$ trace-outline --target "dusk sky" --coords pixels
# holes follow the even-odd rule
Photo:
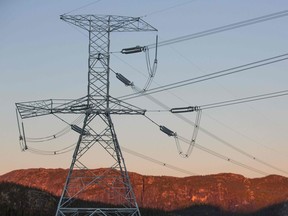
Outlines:
[[[270,14],[288,10],[288,0],[156,0],[136,0],[101,0],[97,1],[55,0],[0,0],[0,93],[1,103],[0,122],[1,152],[0,175],[16,169],[37,168],[69,168],[73,151],[64,154],[46,155],[22,152],[19,145],[19,136],[14,103],[44,99],[74,99],[87,95],[88,49],[88,33],[59,19],[61,14],[74,14],[116,15],[140,17],[159,31],[157,32],[111,33],[111,69],[122,74],[140,88],[144,86],[148,75],[144,52],[133,55],[124,55],[118,52],[123,48],[153,44],[157,34],[160,42]],[[271,174],[282,175],[288,177],[288,132],[288,95],[268,99],[209,109],[203,109],[200,127],[195,146],[189,158],[180,158],[174,139],[161,132],[158,126],[142,116],[112,116],[113,121],[128,170],[149,175],[169,175],[173,176],[202,175],[218,173],[237,173],[249,177],[260,177]],[[288,14],[281,17],[219,33],[162,46],[158,50],[158,67],[151,88],[193,78],[288,53],[287,30]],[[145,96],[126,101],[147,110],[147,116],[160,125],[164,125],[186,139],[191,140],[194,127],[182,118],[195,122],[196,113],[184,113],[180,117],[163,111],[163,107],[173,107],[201,106],[207,104],[281,91],[288,90],[288,59],[272,64],[154,94],[156,102]],[[68,126],[54,116],[47,116],[24,120],[27,137],[44,137],[52,135]],[[56,151],[70,146],[77,141],[77,133],[70,131],[65,136],[51,141],[38,143],[27,143],[31,148],[43,151]],[[132,89],[124,85],[111,74],[111,96],[118,97],[133,93]],[[102,157],[94,151],[88,162],[91,168],[104,167],[105,163],[94,163],[94,158]],[[72,122],[79,116],[64,116],[68,122]],[[153,61],[155,49],[150,49],[151,62]],[[180,141],[181,148],[186,149],[188,145]]]

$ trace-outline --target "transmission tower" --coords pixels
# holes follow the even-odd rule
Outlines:
[[[64,114],[84,114],[85,116],[82,127],[75,125],[71,125],[71,128],[79,134],[79,136],[65,184],[57,209],[56,215],[140,215],[140,213],[130,181],[124,160],[111,117],[112,114],[144,115],[146,111],[137,107],[112,97],[109,92],[110,86],[109,78],[110,72],[110,33],[116,32],[157,31],[156,29],[141,19],[132,17],[104,15],[63,15],[59,18],[69,23],[88,31],[89,37],[88,82],[88,94],[81,98],[74,100],[57,100],[55,99],[16,103],[17,110],[22,119],[29,118],[51,114],[55,115]],[[85,154],[87,155],[89,151],[95,145],[99,146],[111,161],[111,166],[107,169],[102,169],[94,170],[89,168],[84,159]],[[105,199],[112,205],[107,205],[83,207],[79,206],[77,199],[86,198],[82,195],[90,189],[97,192],[90,197],[95,197],[97,202],[103,201],[98,196],[105,190]],[[23,149],[27,149],[25,137],[24,125],[20,131],[20,140],[23,145]],[[125,78],[119,75],[119,79],[125,83]]]

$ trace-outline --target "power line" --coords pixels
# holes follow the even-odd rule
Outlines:
[[[132,150],[128,148],[122,146],[121,149],[122,151],[135,156],[139,158],[141,158],[145,160],[161,166],[164,167],[171,169],[184,174],[191,175],[197,175],[196,173],[183,169],[161,161],[148,156]],[[66,153],[73,150],[75,147],[76,143],[73,144],[62,149],[57,150],[53,151],[47,150],[43,150],[30,147],[26,150],[28,151],[35,154],[44,155],[57,155]]]
[[[231,100],[227,100],[225,101],[212,103],[203,105],[199,105],[199,106],[202,110],[211,109],[215,108],[222,107],[244,103],[252,102],[256,101],[269,99],[278,97],[287,96],[288,94],[288,90],[283,90],[281,91],[273,92],[257,95],[240,98]],[[172,110],[170,109],[165,109],[161,110],[148,110],[145,112],[169,112]]]
[[[197,143],[195,143],[194,147],[206,152],[212,155],[224,160],[228,162],[230,162],[238,166],[242,167],[251,171],[253,171],[259,174],[266,175],[268,175],[269,174],[265,172],[250,166],[242,163],[231,158],[216,152],[201,145]],[[188,144],[189,144],[190,141],[182,137],[179,137],[180,140]]]
[[[279,168],[268,163],[263,160],[259,159],[255,156],[235,146],[219,137],[205,129],[201,127],[199,127],[199,130],[203,132],[209,136],[220,142],[228,147],[245,156],[249,158],[275,170],[279,171],[283,173],[288,174],[288,172]],[[196,124],[182,115],[177,113],[174,113],[175,116],[187,123],[193,126]],[[150,95],[149,94],[149,99],[153,98],[152,102],[157,101],[158,101],[158,105],[162,106],[162,108],[167,109],[168,106],[164,104],[155,98],[154,98]],[[150,118],[148,118],[151,122],[158,126],[161,125],[157,123]],[[147,117],[146,114],[145,117]]]
[[[44,155],[57,155],[66,153],[75,149],[76,143],[73,144],[68,146],[61,149],[55,150],[43,150],[36,148],[30,147],[30,146],[25,150],[28,151],[35,154]]]
[[[195,1],[197,0],[190,0],[188,1],[174,5],[175,6],[172,6],[162,9],[151,12],[145,15],[141,16],[141,18],[149,16],[160,13],[173,9],[177,7],[179,7],[185,5],[186,5]]]
[[[281,92],[272,93],[275,95],[266,94],[257,96],[257,98],[255,98],[255,96],[245,98],[234,100],[222,102],[221,104],[209,104],[210,106],[209,107],[205,105],[207,107],[203,107],[203,109],[215,108],[218,107],[231,105],[241,103],[243,103],[255,101],[267,99],[277,97],[288,95],[283,91]],[[279,171],[284,172],[287,174],[288,173],[284,171],[279,169],[276,167],[266,163],[265,161],[261,161],[261,163],[266,165],[270,167]],[[269,63],[268,64],[274,63],[279,61],[277,60]],[[280,61],[287,60],[287,58],[279,60]],[[285,16],[287,15],[280,15],[280,13],[279,12],[280,17]],[[262,64],[258,66],[268,65],[266,64]],[[244,70],[250,69],[255,67],[251,67]],[[142,95],[147,94],[144,92],[142,92]],[[273,18],[271,19],[278,18],[278,16]],[[263,20],[259,22],[261,22],[266,21],[264,20]],[[254,24],[258,22],[255,22],[251,24]],[[266,19],[269,20],[270,20],[271,16],[269,19]],[[170,89],[166,89],[164,90],[168,90]],[[258,161],[259,163],[259,159],[257,159]],[[256,159],[255,156],[254,159]],[[203,81],[205,80],[200,80]],[[151,91],[153,90],[152,88]],[[155,93],[157,92],[152,92]],[[252,155],[247,155],[250,156]],[[242,27],[241,25],[240,27]],[[215,33],[217,33],[216,31]],[[256,67],[258,67],[257,65]],[[181,87],[180,85],[179,87]],[[129,97],[128,99],[130,99]],[[285,12],[286,14],[286,11]]]
[[[121,149],[125,152],[138,157],[151,162],[168,168],[185,174],[192,175],[197,175],[194,173],[186,170],[169,164],[155,159],[151,157],[145,155],[132,150],[122,146]]]
[[[50,135],[43,137],[26,137],[26,141],[29,142],[33,143],[46,142],[52,140],[53,140],[62,136],[63,136],[69,132],[70,132],[72,123],[73,124],[78,124],[84,119],[84,115],[79,116],[78,118],[74,120],[71,124],[66,121],[62,118],[55,114],[52,114],[56,117],[66,124],[67,124],[67,126],[58,132],[51,135]]]
[[[121,96],[118,98],[121,99],[126,100],[138,97],[149,94],[154,94],[160,92],[169,90],[201,82],[225,76],[242,72],[248,70],[272,64],[283,61],[288,60],[288,53],[284,53],[286,54],[278,55],[273,57],[260,60],[256,61],[246,64],[230,68],[207,74],[197,77],[184,80],[157,87],[153,88],[150,89],[144,92],[139,93],[139,92]]]
[[[257,157],[235,146],[228,142],[217,136],[205,129],[201,127],[199,127],[199,130],[203,132],[216,140],[220,142],[228,147],[245,156],[266,166],[278,171],[282,172],[283,173],[288,174],[288,172],[265,162],[265,161],[262,160],[257,158]],[[187,123],[193,125],[194,127],[195,123],[190,120],[186,118],[182,115],[178,114],[175,114],[177,117],[181,119]]]
[[[279,12],[256,18],[236,23],[216,28],[202,32],[177,38],[159,43],[160,46],[168,45],[173,43],[182,42],[182,41],[191,39],[201,37],[208,35],[213,34],[232,29],[242,27],[248,25],[254,24],[277,18],[284,17],[282,16],[287,16],[287,11],[281,11],[283,12]],[[276,95],[264,96],[260,98],[247,98],[247,100],[236,101],[232,102],[229,104],[225,104],[225,106],[239,103],[243,103],[253,101],[266,99],[274,97],[278,97],[286,95],[287,94],[280,94]],[[146,92],[141,92],[143,96],[144,94],[145,96]],[[279,61],[286,60],[287,59],[283,59]],[[224,104],[219,105],[220,106],[224,106]],[[180,87],[182,86],[178,86],[176,87]],[[166,89],[164,90],[168,90],[170,89]],[[155,99],[152,100],[155,101]],[[208,107],[205,108],[208,109]],[[267,64],[262,64],[265,65]],[[252,68],[247,68],[250,69]],[[200,80],[203,81],[205,80]],[[152,88],[151,91],[153,90]],[[157,92],[152,92],[155,93]],[[126,98],[129,99],[131,98]],[[215,107],[216,109],[216,104]]]
[[[244,168],[262,175],[267,175],[269,174],[265,172],[248,165],[242,163],[238,161],[214,151],[203,146],[195,142],[193,145],[193,147],[197,148],[219,158],[232,163],[238,166],[240,166]],[[177,134],[172,136],[177,136],[176,138],[189,145],[191,144],[191,141]],[[241,153],[249,157],[251,156],[247,153],[243,151],[238,149],[235,147],[231,145],[228,146],[231,147],[235,150],[238,150],[238,152],[240,151]],[[152,123],[158,126],[160,125],[154,122],[156,121],[151,121],[151,118],[148,118]],[[267,165],[272,168],[276,168],[273,166],[271,166],[267,163],[264,164]],[[201,129],[200,127],[199,129]],[[171,132],[173,132],[172,130]],[[278,171],[280,171],[279,169]],[[255,160],[255,157],[254,158]]]
[[[97,0],[95,1],[94,1],[79,7],[70,11],[63,14],[64,15],[66,15],[76,11],[84,8],[90,6],[99,2],[103,0]]]
[[[219,102],[208,104],[207,104],[200,106],[202,110],[215,108],[227,106],[234,105],[242,103],[252,102],[262,100],[269,99],[277,97],[287,96],[288,94],[288,90],[282,90],[284,91],[280,91],[263,94],[259,95],[242,98],[230,100]]]
[[[194,83],[211,79],[230,74],[258,67],[274,63],[285,60],[287,60],[288,58],[276,59],[274,58],[283,57],[282,55],[278,56],[256,62],[250,63],[246,65],[243,65],[247,68],[241,68],[237,67],[228,69],[228,70],[220,71],[222,73],[226,73],[220,75],[215,73],[208,76],[214,75],[212,76],[214,77],[200,77],[201,79],[194,82],[193,83]],[[229,30],[235,28],[242,27],[248,25],[266,21],[271,19],[278,18],[284,16],[288,16],[287,11],[283,11],[285,12],[280,12],[270,15],[272,14],[261,17],[260,17],[259,21],[258,18],[253,19],[249,20],[246,24],[243,22],[235,23],[238,24],[233,27],[229,25],[223,27],[226,27],[222,29],[218,28],[211,30],[216,30],[209,33],[207,32],[202,32],[200,33],[204,33],[203,36],[211,34],[214,34],[222,31]],[[186,83],[181,83],[182,81],[180,82],[176,82],[177,86],[164,85],[165,89],[159,89],[158,88],[163,88],[163,86],[161,86],[157,88],[151,89],[149,91],[141,92],[141,96],[144,95],[149,95],[156,92],[168,90],[173,88],[180,87],[185,85],[192,84],[192,83],[187,83],[187,81],[184,81]],[[233,148],[235,150],[246,156],[250,157],[251,159],[256,160],[256,158],[250,154],[240,149],[239,149],[228,143],[229,144],[228,146]],[[179,42],[190,39],[193,39],[193,37],[189,38],[185,38],[187,37],[185,36],[179,39],[171,41],[167,41],[167,45],[171,44],[175,42]],[[288,173],[282,170],[281,170],[276,167],[266,163],[267,162],[263,161],[257,159],[257,161],[271,168],[276,169],[279,171]],[[198,35],[195,35],[194,34],[195,38],[200,37],[202,36]],[[222,140],[221,141],[227,144],[224,140],[218,139],[218,141]],[[267,60],[270,62],[266,62],[262,62]],[[130,98],[126,98],[124,99],[129,99],[133,97],[128,97]],[[158,89],[159,91],[155,91],[155,89]],[[284,54],[285,57],[288,54]],[[254,97],[253,100],[257,100]],[[135,95],[139,94],[140,93],[136,93]],[[233,70],[232,72],[228,71]],[[257,65],[253,64],[257,63]],[[187,80],[189,81],[191,82],[191,80]],[[173,85],[175,85],[175,83],[173,83]],[[161,44],[164,45],[164,43]],[[260,100],[259,97],[258,100]],[[230,28],[225,28],[228,27]],[[155,92],[152,91],[154,90]],[[230,158],[225,158],[228,159]]]
[[[239,28],[263,22],[274,19],[280,18],[288,15],[288,10],[284,10],[284,11],[277,12],[262,16],[246,20],[218,27],[203,31],[175,38],[163,41],[158,42],[158,47],[164,46],[189,40],[199,38],[210,35],[222,32]],[[150,48],[154,48],[156,44],[151,44],[147,46]]]
[[[209,74],[204,75],[199,77],[186,80],[175,83],[170,84],[145,91],[140,91],[135,94],[129,94],[131,95],[136,95],[131,97],[127,97],[123,100],[145,95],[146,96],[155,103],[165,109],[169,109],[168,106],[162,103],[155,98],[151,96],[151,92],[156,93],[155,89],[158,91],[162,91],[194,83],[226,75],[235,73],[254,68],[274,63],[288,59],[287,54],[280,55],[266,59],[261,60],[243,65],[216,72]],[[282,172],[288,174],[287,172],[265,162],[265,161],[261,160],[250,154],[240,149],[220,138],[208,131],[202,128],[198,129],[227,146],[233,149],[239,153],[266,166]],[[189,120],[183,116],[178,114],[174,114],[179,118],[192,125],[195,126],[195,123]],[[267,95],[264,97],[272,97],[272,95]],[[247,98],[252,101],[252,98]],[[254,97],[253,100],[257,100]],[[124,98],[125,96],[120,97]]]

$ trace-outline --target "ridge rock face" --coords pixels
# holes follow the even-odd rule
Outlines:
[[[202,204],[216,206],[226,211],[233,212],[253,212],[266,207],[279,203],[283,203],[288,201],[288,178],[276,175],[272,175],[265,177],[252,179],[246,178],[240,175],[232,174],[221,174],[202,176],[195,176],[180,178],[164,176],[145,176],[135,173],[129,173],[130,178],[136,197],[139,206],[145,208],[161,209],[167,211],[171,211],[179,209],[183,209],[195,204]],[[30,187],[37,188],[50,193],[56,196],[60,196],[63,189],[64,184],[68,171],[63,169],[41,169],[36,169],[16,170],[0,176],[0,182],[8,182]],[[98,190],[91,188],[81,199],[89,201],[95,201],[109,203],[109,201],[105,195],[105,190]],[[106,169],[98,169],[94,171],[102,173]]]

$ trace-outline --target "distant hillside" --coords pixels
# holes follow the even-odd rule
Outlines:
[[[52,195],[39,189],[32,188],[19,185],[12,183],[0,183],[0,216],[35,216],[33,215],[41,216],[46,216],[55,215],[57,205],[59,198]],[[273,205],[254,213],[248,214],[226,212],[217,207],[206,205],[194,205],[190,207],[185,209],[181,209],[174,211],[168,212],[161,210],[140,208],[141,214],[143,216],[189,216],[193,215],[198,216],[205,216],[209,215],[214,216],[288,216],[288,203],[280,203],[282,204]],[[78,204],[82,206],[87,206],[91,207],[102,206],[98,203],[89,202],[78,200]]]
[[[191,215],[192,211],[208,211],[213,212],[208,215],[227,215],[222,212],[233,213],[237,215],[236,213],[248,213],[259,212],[252,215],[263,215],[263,211],[266,212],[270,211],[272,215],[288,216],[288,178],[280,176],[273,175],[262,178],[249,179],[240,175],[230,174],[222,174],[203,176],[194,176],[181,178],[162,176],[144,176],[134,173],[129,173],[136,197],[138,203],[141,208],[149,209],[149,208],[161,210],[158,215],[162,215],[164,211],[170,212],[169,215]],[[58,201],[57,197],[61,194],[65,180],[68,171],[61,169],[28,169],[26,170],[17,170],[0,176],[0,183],[8,182],[31,188],[27,191],[29,191],[31,202],[40,203],[41,205],[41,200],[50,200],[44,203],[50,206],[46,209],[52,208]],[[92,196],[93,191],[89,191],[90,196],[85,198],[87,200],[101,202],[105,203],[106,199],[97,199]],[[46,195],[39,199],[33,200],[37,194],[42,194],[44,190]],[[1,201],[5,200],[3,197],[3,191],[5,187],[0,188]],[[6,196],[13,201],[12,197],[14,193]],[[99,169],[95,172],[99,172],[104,169]],[[24,196],[19,195],[20,199]],[[12,191],[17,189],[11,189]]]
[[[35,188],[27,187],[13,183],[0,183],[0,215],[3,216],[39,216],[48,216],[55,215],[59,198],[47,192]],[[142,216],[175,216],[164,211],[152,209],[141,209]],[[89,202],[81,200],[74,201],[79,205],[90,207],[97,207],[101,206],[101,203]],[[114,205],[110,207],[115,207]]]

